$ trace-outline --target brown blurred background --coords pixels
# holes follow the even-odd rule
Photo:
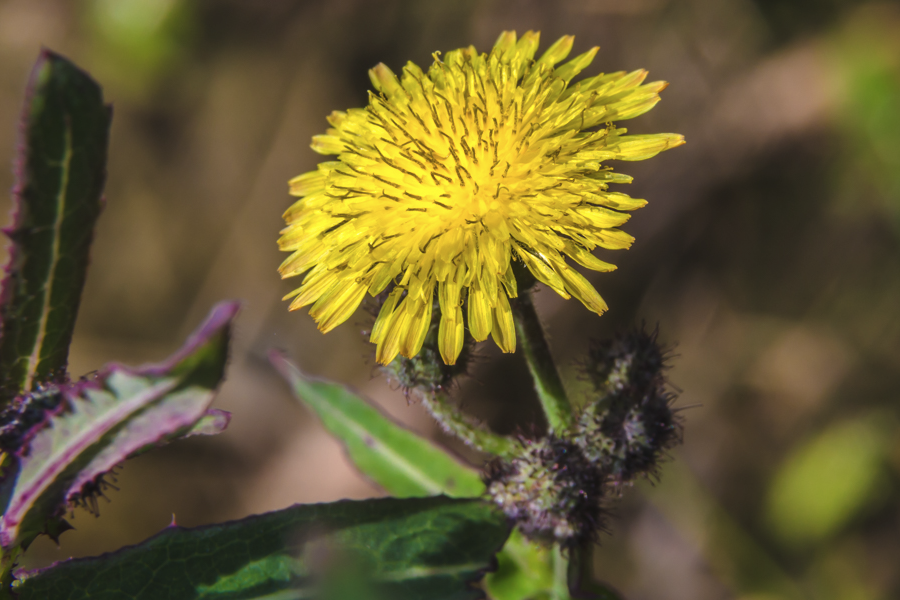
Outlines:
[[[376,374],[371,347],[357,335],[363,315],[323,337],[305,313],[288,313],[280,298],[298,282],[280,282],[276,241],[290,177],[313,168],[319,157],[309,149],[310,137],[326,128],[326,113],[366,103],[367,69],[382,60],[397,71],[407,59],[429,65],[431,52],[469,45],[488,50],[501,29],[541,29],[544,47],[563,34],[576,34],[576,53],[601,45],[592,72],[642,68],[671,83],[656,110],[628,124],[631,131],[685,133],[688,145],[646,162],[615,165],[636,178],[628,193],[651,200],[625,228],[638,239],[631,251],[605,254],[620,270],[593,278],[612,309],[601,318],[546,291],[537,298],[574,396],[587,398],[576,365],[589,340],[637,323],[659,324],[663,341],[678,344],[670,374],[686,419],[685,442],[663,468],[659,484],[639,483],[619,503],[595,560],[597,573],[633,600],[807,598],[866,600],[900,598],[900,541],[898,391],[900,384],[900,10],[896,4],[842,0],[576,0],[560,1],[392,0],[0,0],[0,164],[11,166],[21,100],[29,69],[42,45],[67,55],[98,78],[115,107],[107,191],[71,358],[74,376],[116,359],[131,364],[161,359],[174,349],[219,298],[243,299],[230,373],[216,405],[235,414],[230,429],[219,437],[181,442],[127,463],[99,519],[79,510],[59,549],[42,540],[27,557],[27,566],[109,550],[144,539],[175,519],[182,525],[209,523],[304,502],[369,497],[380,492],[356,474],[316,421],[292,399],[264,358],[268,348],[284,348],[306,371],[353,384],[411,427],[440,438],[426,415]],[[467,407],[504,433],[526,427],[539,413],[522,360],[488,345],[457,393]],[[0,168],[0,189],[12,187],[11,167]]]

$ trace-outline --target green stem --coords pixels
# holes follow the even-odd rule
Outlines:
[[[586,597],[596,600],[623,600],[618,592],[605,584],[594,580],[592,566],[593,542],[587,541],[569,550],[568,581],[569,594],[575,593],[577,597]]]
[[[420,394],[424,406],[446,433],[456,436],[468,445],[478,450],[498,456],[510,456],[514,454],[516,445],[512,439],[492,433],[479,424],[472,418],[461,412],[459,408],[453,405],[445,393],[439,392],[435,394]]]
[[[551,551],[551,562],[553,573],[553,583],[550,592],[552,600],[570,600],[571,598],[569,591],[568,579],[569,561],[563,556],[561,548],[558,544],[555,544]]]
[[[14,580],[12,572],[16,565],[22,550],[20,545],[17,545],[9,549],[3,549],[0,555],[0,600],[11,600],[16,597],[12,591],[12,584]]]
[[[527,362],[535,383],[535,388],[545,413],[551,433],[559,433],[568,430],[573,420],[573,412],[555,364],[547,341],[532,300],[530,292],[524,292],[511,303],[515,320],[517,336],[523,348]]]

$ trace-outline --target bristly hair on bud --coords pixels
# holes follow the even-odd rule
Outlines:
[[[495,458],[487,467],[485,481],[488,497],[503,510],[523,534],[534,540],[559,543],[565,547],[571,547],[585,541],[594,540],[602,527],[603,517],[602,499],[607,476],[597,464],[590,462],[578,445],[568,440],[552,436],[537,440],[520,440],[522,452],[514,458]]]
[[[677,395],[668,387],[664,374],[667,352],[659,346],[657,332],[648,333],[642,328],[593,345],[584,368],[594,384],[598,396],[585,407],[577,423],[575,441],[583,450],[588,459],[602,466],[614,484],[627,483],[640,474],[653,474],[664,453],[681,441],[681,424],[670,407]]]
[[[660,347],[658,343],[658,328],[649,333],[643,325],[641,327],[615,336],[610,339],[594,341],[590,346],[584,366],[584,372],[593,384],[598,394],[602,396],[608,394],[623,391],[626,387],[643,389],[652,384],[665,371],[668,350]]]

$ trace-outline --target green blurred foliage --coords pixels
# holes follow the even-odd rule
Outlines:
[[[864,510],[884,502],[886,485],[884,469],[887,446],[886,424],[882,419],[868,418],[845,423],[837,422],[797,448],[786,460],[774,477],[768,495],[766,512],[768,521],[774,533],[789,546],[806,546],[821,543],[838,532]]]
[[[842,207],[849,212],[867,207],[885,213],[900,231],[900,108],[900,11],[881,7],[862,13],[841,28],[828,42],[833,59],[840,99],[838,121],[848,142],[844,167],[835,174],[842,191]]]
[[[191,38],[194,13],[192,3],[181,0],[83,0],[85,5],[83,19],[92,41],[96,59],[100,61],[104,76],[114,78],[114,82],[138,96],[146,94],[161,76],[183,59]]]

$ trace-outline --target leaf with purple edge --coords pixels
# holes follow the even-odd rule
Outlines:
[[[0,299],[2,334],[0,338],[0,405],[42,383],[64,380],[69,348],[84,284],[95,223],[101,211],[111,113],[111,107],[104,104],[101,89],[89,76],[63,57],[44,49],[34,67],[25,100],[16,170],[13,225],[5,230],[12,242]]]
[[[15,457],[14,471],[4,479],[15,478],[0,524],[0,543],[5,549],[17,545],[27,546],[68,505],[95,489],[100,478],[126,459],[186,435],[220,432],[227,423],[226,413],[208,408],[224,375],[231,323],[239,307],[235,301],[218,304],[205,322],[177,353],[161,364],[133,368],[112,364],[101,370],[95,378],[58,386],[64,397],[62,411],[51,415]]]

